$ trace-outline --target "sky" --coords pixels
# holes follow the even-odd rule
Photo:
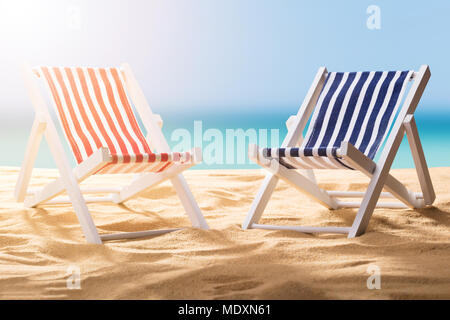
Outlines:
[[[33,65],[84,66],[116,66],[123,62],[130,63],[154,111],[171,113],[258,111],[276,108],[282,110],[296,108],[300,105],[318,67],[325,66],[331,71],[344,71],[418,69],[421,64],[430,64],[432,77],[422,100],[422,108],[445,111],[450,104],[449,82],[450,64],[450,44],[448,40],[450,28],[450,0],[421,1],[355,0],[336,1],[328,0],[311,1],[287,0],[93,0],[86,1],[68,0],[0,0],[0,113],[3,117],[27,115],[32,112],[19,72],[20,63],[27,61]],[[376,30],[367,29],[366,22],[370,15],[366,11],[371,4],[380,7],[381,28]]]

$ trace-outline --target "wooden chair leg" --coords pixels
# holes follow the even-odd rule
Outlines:
[[[70,200],[73,206],[83,232],[88,243],[98,244],[102,244],[102,240],[101,240],[97,230],[80,189],[77,180],[71,172],[68,174],[64,174],[63,180]],[[63,175],[62,170],[60,170],[62,177]]]
[[[380,195],[383,188],[385,177],[384,178],[379,174],[375,174],[371,180],[365,195],[362,201],[347,238],[353,238],[361,235],[365,233],[371,217],[378,201]]]
[[[24,201],[31,176],[33,167],[39,148],[46,126],[46,123],[41,121],[37,116],[34,120],[32,128],[29,139],[27,145],[23,163],[20,171],[15,190],[15,197],[18,202],[22,202]]]
[[[271,196],[274,191],[279,179],[274,174],[268,173],[265,178],[263,183],[259,190],[257,195],[253,202],[244,222],[242,226],[243,229],[251,228],[251,224],[258,223],[264,211]]]
[[[348,142],[343,142],[339,151],[344,160],[354,168],[360,171],[370,178],[372,178],[377,167],[376,163],[361,152]],[[398,199],[410,208],[419,208],[424,206],[424,201],[421,199],[417,199],[416,194],[408,189],[399,181],[393,176],[388,173],[384,187]]]
[[[78,165],[71,171],[79,184],[86,179],[96,172],[108,162],[109,152],[107,148],[101,148],[95,152],[86,160]],[[32,197],[28,197],[25,201],[25,206],[30,207],[34,207],[46,202],[56,197],[61,194],[65,191],[65,186],[61,177],[55,180],[49,183],[39,190],[34,193]]]
[[[102,242],[87,206],[78,183],[78,181],[70,165],[68,160],[65,156],[63,147],[58,138],[57,132],[52,122],[47,124],[48,128],[45,132],[45,136],[47,140],[56,164],[59,170],[61,180],[72,204],[87,242],[95,244],[101,244]]]
[[[387,179],[389,175],[389,171],[396,155],[404,134],[404,130],[400,127],[396,134],[390,137],[390,145],[386,146],[378,163],[373,171],[373,175],[369,184],[365,195],[362,201],[348,236],[349,239],[363,234],[366,230],[381,193]]]
[[[436,198],[432,182],[420,139],[416,123],[413,115],[408,115],[405,119],[404,124],[408,140],[414,161],[418,177],[422,191],[425,205],[431,205]]]
[[[210,229],[197,203],[186,182],[182,174],[181,173],[170,179],[182,204],[194,228],[195,227],[205,229]]]

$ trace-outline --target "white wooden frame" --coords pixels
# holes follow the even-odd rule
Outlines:
[[[430,71],[428,65],[422,65],[418,72],[414,72],[411,79],[413,83],[392,127],[378,163],[371,160],[348,142],[343,142],[337,152],[349,164],[369,177],[370,181],[366,192],[327,191],[320,188],[317,184],[312,170],[306,170],[306,177],[295,170],[288,169],[279,163],[277,159],[261,159],[258,146],[253,145],[249,146],[249,157],[268,171],[263,183],[251,206],[243,225],[243,229],[253,228],[283,230],[292,230],[307,233],[338,233],[347,234],[350,239],[364,233],[375,208],[421,208],[434,202],[435,195],[427,165],[414,119],[414,112],[430,77]],[[329,209],[348,208],[359,208],[352,226],[346,227],[312,227],[264,225],[258,223],[279,179],[283,180],[296,188]],[[300,145],[303,139],[302,133],[310,117],[326,78],[327,72],[326,67],[320,67],[310,88],[296,116],[292,116],[287,122],[288,133],[283,142],[281,147],[294,147]],[[400,182],[389,173],[393,161],[405,132],[407,136],[411,149],[422,192],[416,193],[410,191]],[[379,198],[397,198],[401,202],[378,202]],[[362,198],[362,202],[351,202],[340,200],[340,198]],[[382,192],[383,187],[389,192]]]
[[[87,242],[101,245],[102,241],[144,237],[174,231],[180,229],[153,230],[136,232],[127,232],[116,234],[99,235],[86,204],[92,202],[109,202],[120,203],[166,180],[170,180],[193,226],[208,230],[208,226],[181,172],[201,161],[201,149],[195,148],[191,151],[193,160],[185,164],[177,164],[160,173],[142,173],[129,185],[123,188],[113,188],[81,189],[79,184],[111,160],[111,156],[107,148],[102,148],[95,152],[86,160],[72,169],[66,156],[56,128],[44,99],[40,91],[31,67],[26,63],[22,68],[26,88],[36,113],[24,159],[16,185],[15,194],[17,201],[24,202],[26,206],[31,207],[42,205],[65,203],[72,203]],[[128,64],[122,64],[121,70],[128,93],[151,139],[147,139],[152,148],[159,153],[171,153],[170,148],[161,130],[162,120],[159,115],[153,113]],[[44,136],[47,141],[60,174],[59,178],[38,190],[28,190],[31,174],[40,143]],[[83,192],[92,194],[99,193],[110,193],[106,196],[84,198]],[[63,192],[67,192],[68,197],[59,197]]]

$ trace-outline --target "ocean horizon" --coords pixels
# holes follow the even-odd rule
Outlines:
[[[242,129],[241,133],[249,130],[257,134],[257,143],[261,146],[279,147],[287,131],[285,123],[289,116],[296,113],[295,107],[290,113],[286,108],[281,109],[265,107],[261,112],[247,110],[237,111],[211,110],[207,112],[186,112],[182,114],[177,114],[172,111],[157,110],[153,112],[160,114],[164,120],[163,132],[171,147],[178,151],[179,143],[179,132],[189,132],[191,142],[189,147],[201,146],[204,153],[212,143],[210,133],[221,134],[224,139],[223,143],[222,154],[214,164],[206,158],[203,163],[191,168],[195,170],[214,169],[255,169],[260,167],[248,160],[247,154],[249,139],[246,138],[245,147],[235,139],[234,143],[227,139],[227,130],[232,133]],[[450,112],[446,112],[442,109],[424,108],[419,107],[415,116],[426,158],[429,167],[445,167],[450,165]],[[2,153],[0,160],[0,166],[21,166],[33,118],[32,112],[28,115],[4,117],[0,122],[1,149],[8,151]],[[405,135],[392,168],[413,168],[414,164],[407,140]],[[57,168],[44,138],[35,163],[36,168]],[[65,148],[68,153],[71,165],[75,166],[75,160],[66,142],[62,139]],[[375,159],[379,158],[380,150]]]

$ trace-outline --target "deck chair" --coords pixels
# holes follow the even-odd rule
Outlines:
[[[328,72],[325,67],[319,68],[314,80],[296,116],[291,116],[287,122],[288,132],[280,148],[261,148],[255,145],[249,145],[249,157],[268,171],[263,183],[243,224],[243,229],[254,228],[281,230],[293,230],[306,233],[333,233],[346,234],[351,238],[364,234],[375,207],[392,208],[420,208],[432,204],[435,199],[435,195],[414,118],[414,113],[430,76],[429,66],[423,65],[418,71],[376,72]],[[267,225],[258,223],[279,179],[281,179],[329,209],[350,208],[359,208],[351,227],[312,227]],[[366,192],[327,191],[318,187],[313,169],[332,169],[359,170],[371,179]],[[417,194],[409,190],[389,173],[393,161],[406,131],[422,192]],[[378,202],[380,198],[397,198],[400,202]],[[312,117],[304,139],[302,134],[312,113]],[[382,150],[377,164],[373,160],[381,146]],[[357,202],[344,201],[345,198],[363,198]],[[403,98],[405,91],[409,93]]]
[[[152,112],[128,64],[124,64],[119,68],[92,68],[30,67],[26,65],[22,69],[27,91],[36,112],[22,167],[20,171],[15,191],[17,201],[24,202],[27,207],[34,207],[48,204],[71,203],[77,216],[87,242],[99,244],[103,241],[142,237],[174,231],[179,229],[156,230],[99,235],[86,203],[110,201],[119,204],[164,181],[170,180],[193,226],[207,230],[207,224],[181,173],[201,161],[201,149],[195,148],[188,152],[172,152],[161,131],[162,121],[160,117]],[[40,141],[45,136],[61,177],[38,190],[27,190]],[[79,184],[92,175],[133,173],[134,178],[130,184],[122,188],[113,187],[81,189]],[[76,167],[72,170],[40,87],[41,84],[49,90],[49,98],[53,103],[58,118],[77,163]],[[128,96],[131,100],[143,123],[148,135],[145,137],[139,126]],[[65,191],[69,197],[60,197]],[[83,194],[92,194],[84,198]],[[43,80],[40,84],[37,78]]]

